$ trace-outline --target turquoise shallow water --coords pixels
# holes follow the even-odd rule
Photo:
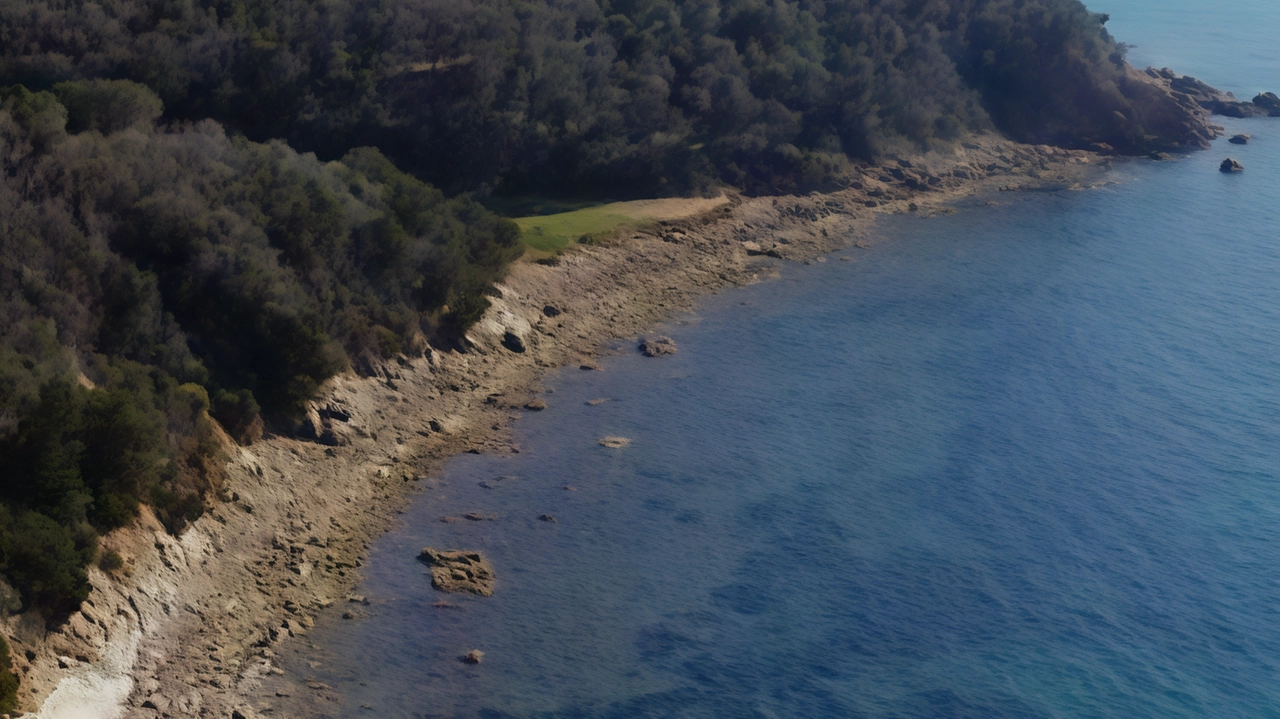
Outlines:
[[[604,372],[563,371],[548,378],[550,409],[521,420],[519,456],[460,456],[405,515],[405,526],[376,543],[361,591],[373,600],[365,620],[324,616],[311,636],[318,647],[285,658],[286,668],[331,684],[345,699],[333,714],[398,717],[1280,717],[1280,120],[1234,120],[1227,129],[1255,135],[1251,146],[1222,146],[1174,163],[1130,162],[1116,169],[1117,185],[1094,191],[1000,197],[996,208],[969,203],[947,218],[890,218],[872,250],[850,250],[856,261],[784,267],[782,279],[709,298],[694,315],[666,326],[681,353],[653,361],[628,352],[603,361]],[[480,548],[496,565],[501,585],[492,599],[456,598],[459,609],[442,610],[415,555],[422,546]],[[1207,60],[1214,52],[1166,46],[1170,65],[1217,82],[1232,70]],[[440,523],[438,516],[471,511],[500,514],[497,522]],[[1228,147],[1248,168],[1234,177],[1215,172]],[[606,433],[634,439],[623,451],[595,444]],[[478,668],[456,659],[472,647],[488,653]],[[1152,19],[1153,39],[1173,31]]]

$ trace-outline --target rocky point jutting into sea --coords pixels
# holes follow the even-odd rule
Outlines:
[[[569,364],[590,368],[603,340],[634,336],[708,292],[763,280],[775,273],[773,259],[802,261],[851,243],[863,248],[868,229],[881,213],[946,213],[947,203],[964,196],[998,191],[1086,189],[1106,181],[1110,147],[1074,150],[1019,144],[984,135],[946,152],[904,157],[862,168],[848,189],[829,194],[752,198],[731,194],[699,213],[569,251],[554,265],[520,262],[500,285],[490,310],[469,333],[466,351],[434,349],[369,368],[368,376],[345,373],[325,386],[297,437],[273,436],[243,448],[225,440],[230,477],[215,508],[176,538],[145,514],[138,525],[111,533],[105,543],[125,558],[127,571],[113,576],[91,567],[93,592],[79,612],[51,632],[33,615],[17,616],[10,624],[15,665],[22,677],[23,703],[49,719],[73,716],[255,716],[251,700],[264,677],[278,670],[272,661],[279,646],[306,634],[318,612],[349,600],[370,540],[396,523],[396,511],[442,460],[459,452],[519,453],[507,430],[535,394],[544,371]],[[1180,148],[1203,148],[1223,131],[1207,119],[1210,110],[1234,117],[1280,113],[1271,94],[1245,104],[1169,71],[1148,70],[1141,76],[1179,100],[1187,113]],[[328,690],[320,684],[309,689],[322,699]],[[283,704],[273,716],[289,715]]]

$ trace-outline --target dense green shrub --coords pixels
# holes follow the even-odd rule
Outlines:
[[[88,594],[89,587],[83,567],[94,558],[92,550],[97,547],[91,529],[86,533],[83,525],[70,528],[41,513],[33,511],[12,512],[0,505],[0,520],[4,520],[0,533],[0,555],[3,559],[3,571],[22,593],[25,608],[40,608],[53,622],[76,610]]]
[[[109,550],[102,554],[98,561],[99,568],[105,572],[112,573],[121,570],[124,566],[124,561],[122,556],[115,550]]]
[[[67,130],[73,132],[96,130],[107,134],[135,126],[141,126],[145,132],[163,113],[163,104],[159,97],[143,85],[126,80],[91,79],[91,80],[59,83],[53,86],[53,93],[67,110]]]

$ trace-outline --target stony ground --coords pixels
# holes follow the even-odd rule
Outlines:
[[[604,340],[635,335],[710,292],[767,278],[784,261],[808,261],[852,243],[852,254],[867,249],[870,225],[879,212],[940,214],[968,196],[994,197],[997,190],[1088,187],[1108,161],[1091,154],[1015,144],[989,136],[954,152],[864,168],[863,177],[845,192],[800,197],[732,198],[709,212],[571,251],[555,267],[523,261],[513,269],[485,317],[469,335],[472,345],[466,352],[432,350],[375,368],[374,376],[343,375],[329,382],[310,416],[312,441],[275,435],[246,448],[227,443],[229,480],[222,501],[180,537],[169,536],[149,517],[105,540],[127,559],[125,569],[111,576],[91,568],[93,595],[64,627],[49,634],[34,617],[14,617],[8,624],[25,704],[45,717],[198,717],[309,716],[308,703],[337,701],[325,685],[303,682],[285,698],[263,690],[264,680],[279,672],[272,662],[279,645],[305,635],[319,611],[348,601],[370,541],[393,526],[397,511],[414,491],[429,490],[440,461],[461,451],[518,453],[507,430],[539,390],[539,379],[547,369],[567,364],[589,366]]]

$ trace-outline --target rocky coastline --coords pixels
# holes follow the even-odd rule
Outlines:
[[[229,479],[216,506],[179,537],[170,536],[150,515],[104,540],[125,562],[112,573],[90,567],[93,594],[65,625],[50,631],[38,617],[20,614],[5,621],[25,706],[43,717],[305,717],[309,703],[337,701],[331,689],[299,679],[296,691],[265,693],[263,681],[282,674],[272,661],[283,642],[302,641],[322,612],[358,614],[361,598],[351,595],[371,540],[396,525],[398,511],[411,496],[430,502],[435,472],[445,459],[460,452],[520,452],[508,429],[524,412],[538,410],[539,379],[548,369],[568,365],[591,369],[602,342],[633,337],[709,293],[766,279],[785,261],[808,261],[842,247],[868,248],[869,229],[881,213],[941,214],[966,197],[1020,190],[1084,189],[1098,184],[1111,162],[1103,147],[1090,151],[1023,145],[992,135],[974,138],[950,152],[898,158],[863,168],[844,191],[820,195],[748,198],[732,195],[710,211],[574,248],[553,265],[520,261],[498,287],[489,312],[469,333],[467,351],[435,349],[340,376],[327,383],[298,437],[272,436],[243,448],[224,438]],[[1190,94],[1205,142],[1223,134],[1201,102]],[[1149,70],[1153,83],[1175,93],[1174,80]],[[655,355],[675,350],[650,337]],[[437,552],[433,560],[443,568],[456,559]]]

